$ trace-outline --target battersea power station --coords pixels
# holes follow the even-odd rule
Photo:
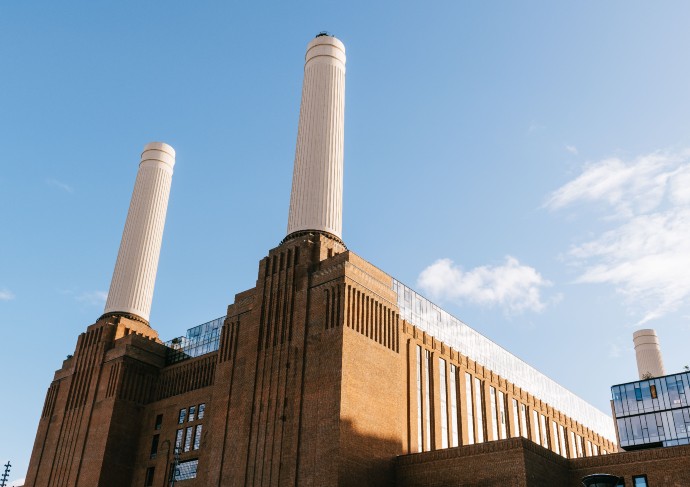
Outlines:
[[[78,337],[75,350],[60,366],[47,390],[26,479],[26,487],[379,486],[501,485],[508,486],[582,485],[583,476],[603,471],[614,473],[629,484],[642,461],[641,452],[619,453],[612,419],[347,248],[342,229],[345,46],[337,38],[321,33],[307,47],[286,237],[258,263],[256,284],[235,296],[224,317],[187,330],[186,335],[163,342],[149,318],[176,152],[166,143],[149,143],[143,150],[104,313]],[[648,460],[649,469],[664,470],[679,457],[687,472],[688,447],[675,447]]]

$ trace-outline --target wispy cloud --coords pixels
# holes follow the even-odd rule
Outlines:
[[[20,487],[25,485],[26,478],[21,478],[13,481],[8,484],[8,487]]]
[[[466,271],[449,259],[440,259],[422,271],[418,278],[417,285],[434,299],[448,300],[460,303],[466,302],[486,307],[501,307],[507,314],[517,314],[527,311],[542,311],[546,305],[542,299],[541,290],[552,284],[531,267],[523,265],[514,257],[506,256],[504,264],[495,266],[482,266]]]
[[[575,155],[576,155],[579,153],[577,147],[576,147],[573,145],[565,145],[565,149],[566,151]]]
[[[97,306],[101,306],[105,304],[107,297],[107,292],[101,291],[86,291],[88,292],[83,292],[76,296],[75,299],[80,302],[90,305]]]
[[[538,123],[536,122],[531,122],[528,127],[527,133],[531,134],[542,131],[546,128],[546,126]]]
[[[15,298],[15,294],[9,290],[5,288],[1,288],[0,291],[0,301],[7,301],[12,300]]]
[[[55,179],[46,179],[46,184],[60,189],[70,194],[74,192],[74,191],[73,187],[65,183]]]
[[[586,165],[581,174],[549,195],[545,204],[548,209],[557,210],[577,204],[589,203],[603,209],[602,219],[609,222],[609,228],[585,242],[571,248],[567,255],[583,269],[576,281],[580,283],[600,283],[613,285],[624,298],[634,313],[641,313],[638,325],[659,318],[679,308],[684,301],[690,298],[690,192],[690,151],[673,153],[657,152],[626,161],[616,158],[606,159]]]

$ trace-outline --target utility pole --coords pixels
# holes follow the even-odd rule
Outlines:
[[[11,464],[9,460],[4,466],[5,468],[4,472],[1,477],[0,480],[0,487],[6,487],[7,480],[10,472]]]

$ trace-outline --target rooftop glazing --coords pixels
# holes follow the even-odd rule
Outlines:
[[[412,324],[481,365],[488,368],[497,374],[608,439],[615,442],[616,437],[612,418],[585,401],[464,323],[400,282],[393,279],[393,289],[397,294],[401,317]]]
[[[168,365],[215,351],[219,349],[220,330],[225,319],[224,316],[188,329],[186,335],[174,338],[164,343],[168,348],[166,362]]]

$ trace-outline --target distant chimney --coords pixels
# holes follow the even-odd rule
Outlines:
[[[140,319],[148,324],[160,252],[175,159],[175,152],[172,147],[164,143],[154,142],[146,145],[142,154],[123,234],[103,316],[121,315]]]
[[[654,329],[644,329],[634,332],[633,338],[636,355],[638,371],[640,380],[647,379],[653,377],[658,377],[666,375],[663,364],[658,337]]]
[[[322,32],[308,44],[306,53],[302,94],[287,233],[286,240],[293,234],[305,231],[314,231],[326,233],[341,239],[342,232],[343,153],[344,141],[345,49],[343,42]]]

